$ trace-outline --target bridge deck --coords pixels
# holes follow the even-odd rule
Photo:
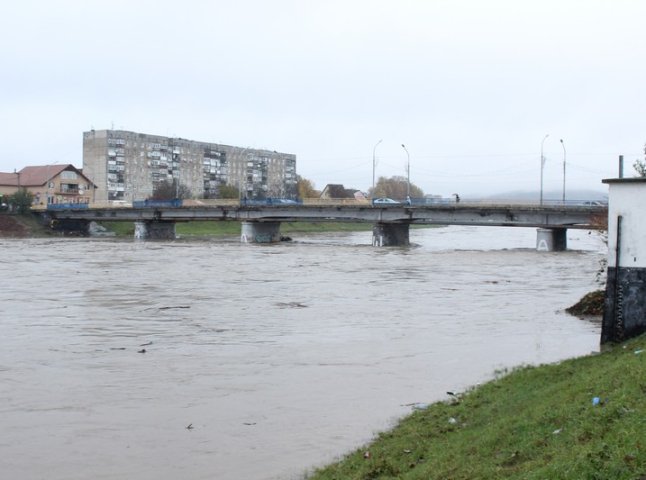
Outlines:
[[[328,222],[404,223],[409,224],[438,225],[514,226],[519,227],[599,229],[607,229],[607,207],[600,206],[538,205],[493,205],[457,203],[452,204],[413,206],[401,205],[384,206],[331,204],[326,205],[216,205],[172,207],[149,207],[141,208],[109,207],[56,210],[48,210],[47,214],[54,218],[107,222],[112,221],[159,221],[176,222],[199,221]]]

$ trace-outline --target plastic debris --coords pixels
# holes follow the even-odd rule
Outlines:
[[[415,410],[423,410],[427,409],[430,405],[431,404],[425,403],[416,403],[412,405],[412,409]]]
[[[634,354],[640,354],[645,350],[639,349],[641,350],[636,350],[635,349]]]
[[[559,428],[559,429],[554,430],[552,433],[552,434],[557,435],[561,433],[562,429]]]
[[[364,452],[363,457],[365,459],[370,459],[371,457],[371,453],[369,451],[365,451],[367,452]]]
[[[600,397],[593,397],[592,401],[592,405],[595,406],[600,404]]]
[[[453,417],[450,417],[448,421],[448,423],[454,425],[458,423],[457,419]]]

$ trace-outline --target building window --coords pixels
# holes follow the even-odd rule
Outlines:
[[[78,176],[76,172],[72,171],[65,171],[61,172],[61,178],[63,179],[70,180],[74,180],[78,178]]]

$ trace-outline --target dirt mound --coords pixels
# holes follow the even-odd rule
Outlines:
[[[30,232],[28,228],[22,223],[13,215],[5,214],[0,214],[0,237],[24,237],[28,236]]]
[[[602,315],[604,306],[605,292],[602,290],[597,290],[587,294],[578,302],[574,305],[566,309],[567,312],[573,315]]]

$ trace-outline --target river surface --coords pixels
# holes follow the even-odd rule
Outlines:
[[[162,242],[104,239],[0,239],[0,470],[2,478],[28,480],[176,479],[293,480],[359,446],[412,410],[411,404],[447,399],[446,391],[460,391],[491,378],[497,370],[519,365],[552,362],[599,350],[600,323],[570,316],[563,311],[598,285],[595,277],[607,249],[596,232],[569,230],[567,253],[535,252],[536,232],[533,228],[454,227],[411,230],[411,248],[372,248],[370,232],[298,236],[294,242],[271,245],[244,245],[233,239],[185,240]]]

